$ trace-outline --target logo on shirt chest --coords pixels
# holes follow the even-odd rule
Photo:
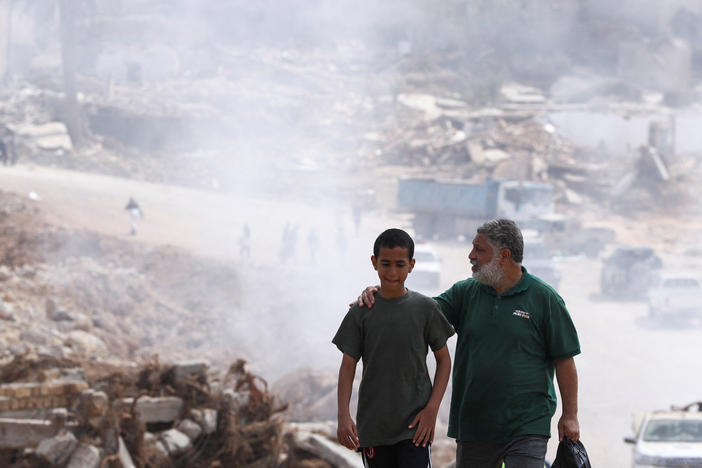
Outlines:
[[[530,319],[530,314],[527,312],[517,309],[515,309],[512,315],[526,319]]]

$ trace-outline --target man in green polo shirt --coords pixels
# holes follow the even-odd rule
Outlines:
[[[563,411],[558,423],[559,441],[565,435],[574,440],[579,440],[579,425],[577,417],[577,374],[573,357],[581,352],[577,333],[562,298],[547,284],[531,274],[522,266],[523,240],[518,226],[511,220],[500,219],[487,222],[478,228],[469,257],[472,267],[473,278],[459,281],[435,299],[458,335],[454,362],[451,406],[448,435],[457,440],[457,468],[493,468],[503,462],[506,468],[543,468],[551,421],[556,409],[556,396],[553,383],[554,372],[559,385]],[[371,308],[374,301],[375,288],[367,288],[359,299]]]

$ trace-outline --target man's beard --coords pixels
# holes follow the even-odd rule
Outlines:
[[[472,277],[478,281],[487,285],[494,287],[502,283],[504,276],[504,270],[499,266],[498,259],[498,255],[495,255],[487,264],[481,265],[477,264],[477,261],[471,261],[472,265],[478,265],[478,271],[472,272]]]

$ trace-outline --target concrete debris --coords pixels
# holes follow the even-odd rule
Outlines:
[[[21,449],[28,446],[35,446],[53,435],[55,430],[53,424],[47,420],[21,419],[3,418],[0,418],[0,433],[4,436],[0,440],[0,449]],[[4,399],[9,400],[9,398],[3,397]]]
[[[186,435],[190,440],[194,440],[198,438],[203,432],[203,428],[197,423],[189,419],[185,419],[177,425],[177,430]]]
[[[44,459],[52,465],[60,465],[68,461],[77,445],[77,440],[73,433],[69,432],[65,432],[50,438],[42,440],[36,448],[36,454]]]
[[[163,444],[167,454],[170,456],[175,456],[183,453],[191,447],[191,438],[187,435],[177,429],[170,429],[163,432],[160,439]]]
[[[361,457],[357,454],[340,445],[335,443],[324,437],[317,434],[311,433],[300,432],[296,434],[296,438],[300,447],[316,455],[320,458],[339,468],[360,468],[364,467]]]
[[[169,366],[152,362],[135,369],[84,361],[67,361],[62,364],[73,375],[80,375],[75,369],[82,369],[87,377],[86,381],[14,381],[0,386],[0,396],[6,403],[0,410],[0,465],[11,459],[28,467],[50,466],[78,468],[93,468],[119,462],[122,467],[151,466],[186,466],[196,468],[219,466],[275,466],[295,468],[312,466],[357,467],[360,460],[359,456],[333,442],[331,437],[313,434],[314,426],[308,425],[285,429],[279,414],[287,408],[268,392],[265,381],[247,371],[241,359],[224,371],[213,368],[207,374],[204,388],[197,392],[189,379],[176,385],[173,380],[175,365]],[[57,375],[52,358],[19,356],[0,368],[0,376],[27,379],[39,375],[36,370],[45,367],[44,373]],[[44,419],[7,419],[19,400],[34,398],[37,406],[52,405],[51,395],[64,395],[60,406],[48,408]],[[218,393],[207,390],[215,381],[220,384]],[[184,417],[183,408],[188,408],[189,417]],[[292,435],[303,429],[302,436]]]
[[[102,457],[100,449],[92,445],[85,443],[79,443],[77,447],[73,452],[66,468],[98,468]]]
[[[142,397],[137,399],[129,398],[122,399],[119,403],[117,407],[122,408],[133,406],[140,419],[146,423],[165,423],[172,422],[179,418],[185,402],[181,398],[175,397]]]
[[[174,378],[176,382],[181,382],[192,376],[202,376],[206,372],[209,365],[206,361],[182,361],[176,363],[173,370],[174,374]]]
[[[214,433],[217,428],[217,410],[213,409],[206,408],[204,409],[191,409],[190,416],[193,420],[199,424],[203,432],[208,435]]]
[[[122,437],[119,437],[118,442],[118,449],[117,453],[118,459],[120,463],[123,468],[136,468],[131,456],[125,443]]]
[[[97,391],[91,388],[85,390],[80,394],[77,407],[77,416],[80,424],[84,425],[88,425],[94,428],[100,427],[108,411],[108,397],[106,393],[102,391]]]

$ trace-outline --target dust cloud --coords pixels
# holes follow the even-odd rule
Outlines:
[[[8,31],[0,71],[15,94],[0,121],[16,129],[19,147],[29,151],[32,136],[19,130],[27,112],[44,112],[38,120],[65,120],[62,48],[70,47],[83,122],[90,137],[66,152],[41,150],[21,158],[20,163],[120,177],[68,196],[83,183],[57,189],[55,200],[101,209],[100,201],[111,206],[111,214],[87,220],[64,206],[55,209],[80,227],[122,237],[128,227],[123,205],[133,195],[145,211],[137,241],[176,245],[231,266],[238,288],[224,293],[203,287],[202,296],[221,294],[216,325],[239,340],[231,346],[245,350],[253,368],[272,380],[304,367],[335,371],[340,356],[330,341],[348,306],[364,286],[377,281],[369,260],[374,237],[389,226],[413,229],[410,213],[397,211],[394,199],[399,176],[447,176],[469,180],[499,178],[503,175],[552,184],[558,213],[617,234],[595,257],[562,254],[565,244],[554,246],[553,255],[562,275],[560,290],[578,326],[584,353],[576,359],[580,372],[580,412],[583,438],[598,466],[620,467],[629,463],[629,448],[620,440],[629,433],[630,414],[700,399],[696,357],[700,334],[699,323],[650,318],[645,290],[626,298],[602,294],[601,273],[611,253],[623,245],[650,245],[662,259],[663,269],[699,272],[700,172],[699,92],[702,45],[694,26],[702,26],[700,2],[651,0],[526,2],[513,0],[384,1],[314,0],[201,2],[121,0],[73,2],[74,42],[62,37],[59,10],[72,2],[0,1],[0,23]],[[462,238],[430,238],[442,257],[441,289],[467,276],[468,231]],[[535,122],[545,143],[509,146],[501,130],[516,140],[526,132],[523,122]],[[652,157],[640,148],[654,148],[662,158]],[[659,140],[652,128],[663,129]]]

